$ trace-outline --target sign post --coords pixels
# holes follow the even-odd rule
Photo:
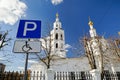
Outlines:
[[[25,66],[25,71],[24,80],[27,80],[27,75],[28,77],[27,71],[28,59],[29,53],[26,53],[26,57]]]
[[[29,53],[36,53],[40,52],[40,41],[30,41],[30,39],[34,39],[35,38],[36,39],[41,37],[41,21],[35,20],[20,20],[19,26],[17,34],[16,38],[17,36],[17,38],[28,39],[28,41],[22,41],[20,40],[15,42],[14,46],[14,50],[12,50],[16,53],[26,53],[25,68],[24,80],[27,80],[27,71],[28,61]]]
[[[32,49],[29,45],[27,41],[26,40],[26,44],[24,45],[22,49],[23,49],[23,51],[27,52],[26,53],[26,57],[25,66],[25,71],[24,80],[27,80],[27,75],[28,77],[27,71],[28,59],[29,54],[28,51]],[[25,48],[27,49],[25,51],[24,47]],[[29,39],[28,40],[29,42]]]

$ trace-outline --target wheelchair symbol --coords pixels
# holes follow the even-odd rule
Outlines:
[[[22,50],[27,53],[28,52],[31,50],[32,50],[32,49],[28,43],[28,40],[27,42],[26,40],[25,45],[23,45]]]

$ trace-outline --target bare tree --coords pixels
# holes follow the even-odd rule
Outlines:
[[[78,55],[76,56],[86,56],[88,59],[89,64],[91,69],[96,69],[97,68],[96,63],[96,62],[93,50],[91,43],[90,44],[91,38],[88,36],[83,36],[83,37],[79,39],[79,46],[77,43],[74,48],[73,50],[72,48],[73,52],[74,53]],[[76,46],[77,44],[77,48]]]
[[[5,32],[4,34],[0,34],[0,49],[9,44],[6,43],[11,40],[11,38],[7,38],[8,32],[9,31]]]
[[[104,67],[105,69],[106,64],[111,65],[109,64],[115,63],[120,61],[120,40],[119,36],[118,38],[113,38],[115,39],[111,38],[105,39],[102,37],[95,37],[95,40],[97,44],[96,43],[96,47],[91,46],[94,44],[91,42],[93,39],[87,36],[85,36],[84,38],[83,36],[83,41],[82,41],[84,44],[85,55],[87,56],[91,69],[97,69],[98,65],[99,64],[95,64],[99,61],[97,60],[99,57],[100,65],[101,79],[103,79]],[[99,55],[95,56],[96,55],[94,49],[95,51],[95,48],[99,49],[97,50],[99,53]]]
[[[42,49],[41,52],[36,54],[39,60],[40,61],[41,61],[46,65],[47,69],[49,69],[51,65],[51,62],[53,58],[55,55],[52,55],[53,52],[52,51],[53,44],[52,43],[53,37],[52,39],[51,28],[49,24],[47,30],[46,28],[47,32],[46,30],[47,33],[45,33],[45,36],[40,39],[41,43],[42,43],[41,46]]]
[[[51,52],[52,54],[51,47],[52,47],[51,44],[51,38],[49,37],[47,38],[42,38],[42,43],[44,40],[44,44],[41,45],[42,50],[40,54],[36,54],[40,61],[42,61],[47,67],[48,70],[50,67],[50,63],[52,59]],[[49,47],[48,45],[49,43]],[[48,40],[48,38],[49,38],[49,39]]]
[[[10,31],[6,31],[5,33],[0,33],[0,50],[2,53],[2,48],[4,48],[7,44],[8,46],[8,42],[12,39],[7,37],[8,36],[8,32]],[[7,54],[4,54],[0,56],[2,57],[0,58],[6,58],[5,60],[1,60],[1,61],[5,61],[10,62],[9,58],[8,60],[7,57],[11,55]]]
[[[105,50],[105,45],[101,43],[103,43],[103,42],[102,38],[97,36],[97,37],[94,38],[94,39],[87,36],[85,36],[84,38],[83,36],[83,41],[84,45],[83,43],[85,51],[85,55],[87,56],[91,69],[99,69],[101,73],[101,79],[103,79],[104,65],[106,63],[102,62],[104,61],[104,56],[103,56],[105,52],[106,48]]]
[[[89,63],[91,67],[91,69],[96,69],[95,57],[94,57],[92,49],[88,42],[89,42],[89,39],[86,37],[84,37],[83,40],[84,44],[85,54],[87,56]]]
[[[112,57],[112,58],[115,62],[119,62],[120,60],[120,38],[118,37],[116,38],[111,38],[108,40],[109,46],[108,48],[110,53],[111,53]]]
[[[119,37],[118,38],[113,40],[114,42],[113,46],[114,45],[116,46],[114,46],[117,57],[120,59],[120,37]],[[118,32],[119,35],[120,36],[120,32]]]

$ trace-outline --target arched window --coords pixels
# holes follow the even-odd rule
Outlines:
[[[61,43],[61,48],[63,48],[63,43]]]
[[[58,48],[58,43],[56,43],[56,48]]]
[[[61,33],[61,40],[63,40],[63,35]]]
[[[56,27],[58,27],[58,24],[56,24]]]
[[[55,38],[57,41],[58,39],[58,33],[56,33]]]

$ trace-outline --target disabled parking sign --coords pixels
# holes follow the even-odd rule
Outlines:
[[[41,21],[39,20],[20,20],[19,26],[18,29],[17,36],[15,37],[20,38],[27,38],[25,39],[30,38],[28,39],[33,38],[40,38],[41,36]]]

